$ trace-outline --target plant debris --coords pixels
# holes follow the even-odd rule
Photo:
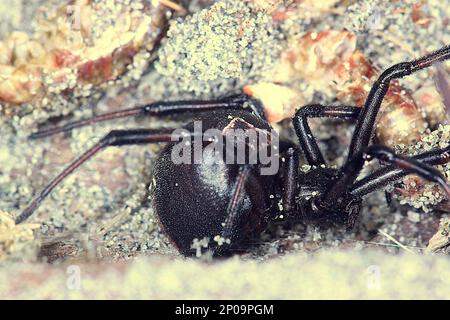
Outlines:
[[[402,187],[395,187],[395,196],[400,200],[400,204],[407,204],[415,208],[429,212],[434,207],[443,201],[447,202],[449,201],[443,191],[436,184],[427,182],[413,174],[403,179]],[[420,141],[412,145],[398,145],[397,150],[401,153],[412,155],[414,155],[432,150],[438,148],[444,149],[450,145],[450,125],[440,125],[437,130],[435,130],[428,134],[423,135]],[[450,163],[445,164],[436,166],[434,166],[446,176],[448,182],[450,183]]]
[[[38,224],[31,224],[27,223],[18,225],[16,225],[12,216],[4,211],[0,211],[0,261],[5,260],[9,256],[13,255],[16,257],[20,257],[30,246],[35,247],[36,245],[35,241],[34,230],[38,229],[41,226]]]
[[[430,254],[430,253],[434,253],[447,246],[450,244],[450,219],[446,218],[443,218],[440,223],[438,231],[433,236],[430,240],[428,245],[426,248],[425,253]]]
[[[13,32],[0,43],[0,99],[5,115],[14,111],[20,105],[23,109],[25,104],[29,104],[34,108],[39,108],[56,103],[61,96],[84,97],[91,95],[95,87],[111,85],[115,80],[127,73],[130,79],[140,78],[139,72],[130,73],[134,64],[148,64],[150,54],[164,29],[166,8],[158,4],[154,6],[144,1],[101,1],[77,0],[61,6],[51,2],[39,9],[34,20],[35,30],[32,35],[22,32]],[[142,72],[146,68],[142,66],[138,69]]]

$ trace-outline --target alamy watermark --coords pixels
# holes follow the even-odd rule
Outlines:
[[[367,275],[367,288],[370,290],[377,290],[381,289],[381,270],[379,266],[375,265],[371,265],[366,269]]]
[[[80,266],[76,265],[71,265],[67,267],[66,272],[67,275],[66,284],[68,290],[80,290],[81,288],[81,270]]]
[[[77,31],[81,30],[81,6],[77,5],[68,5],[66,9],[67,17],[68,17],[69,29]]]
[[[211,128],[203,131],[203,125],[202,121],[194,121],[194,130],[190,131],[186,129],[177,129],[172,134],[172,141],[177,141],[172,150],[171,159],[174,164],[219,164],[224,162],[227,164],[247,164],[260,166],[260,175],[273,175],[277,174],[279,167],[279,138],[276,131],[257,128],[240,118],[235,118],[222,130]]]

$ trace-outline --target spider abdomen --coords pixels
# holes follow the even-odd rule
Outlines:
[[[217,254],[219,245],[223,245],[225,240],[230,242],[226,251],[239,250],[239,245],[250,240],[255,233],[262,230],[257,227],[263,225],[263,216],[258,210],[261,206],[254,203],[248,192],[244,190],[243,200],[239,208],[239,222],[233,226],[231,239],[221,239],[222,233],[227,216],[227,208],[232,198],[232,192],[241,164],[226,163],[225,157],[217,158],[212,149],[204,148],[209,144],[203,141],[202,150],[202,161],[198,163],[185,163],[177,164],[173,159],[173,152],[177,143],[168,144],[161,152],[155,164],[153,175],[152,199],[154,208],[164,232],[182,253],[186,255],[196,254],[196,248],[192,246],[195,240],[208,243],[207,247]],[[214,128],[222,130],[234,119],[238,117],[255,126],[266,128],[271,128],[255,115],[238,111],[228,111],[202,120],[203,130]],[[271,188],[270,177],[262,177],[255,173],[253,182],[258,183],[265,191]],[[194,158],[195,140],[191,149],[191,159]],[[194,129],[191,122],[186,128],[190,131]]]

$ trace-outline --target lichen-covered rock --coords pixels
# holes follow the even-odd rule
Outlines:
[[[188,17],[183,21],[172,21],[167,34],[167,42],[163,45],[159,55],[159,61],[156,65],[156,69],[160,74],[177,79],[182,90],[200,93],[209,92],[217,79],[230,79],[242,84],[246,84],[250,81],[267,73],[276,59],[280,49],[276,41],[277,32],[272,25],[272,19],[268,14],[248,0],[242,1],[225,0],[217,2],[210,7]]]

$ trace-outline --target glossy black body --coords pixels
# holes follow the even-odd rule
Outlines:
[[[362,199],[354,196],[350,193],[346,193],[337,201],[330,206],[324,206],[320,199],[322,198],[342,173],[338,169],[324,168],[319,167],[308,172],[299,174],[299,179],[298,192],[295,203],[295,210],[288,218],[295,219],[307,225],[314,225],[322,228],[341,227],[348,229],[352,229],[359,215]]]
[[[186,255],[195,253],[195,249],[191,248],[194,239],[208,238],[212,249],[215,245],[214,237],[221,235],[224,223],[227,217],[227,207],[231,200],[231,190],[235,183],[239,168],[239,164],[227,164],[223,161],[213,161],[214,155],[209,152],[202,153],[204,157],[201,164],[174,164],[171,158],[174,145],[179,142],[174,142],[166,145],[158,157],[153,170],[152,195],[153,206],[163,229],[179,250]],[[268,196],[276,194],[277,180],[272,176],[261,176],[256,168],[252,172],[253,180],[247,184],[247,188],[252,188],[251,183],[257,183],[264,189],[259,200],[264,209],[260,212],[259,207],[252,204],[249,194],[245,192],[241,208],[240,218],[234,228],[229,249],[242,250],[246,243],[251,240],[252,236],[261,231],[265,223],[264,211],[271,211],[272,201]],[[239,118],[256,127],[267,130],[271,129],[270,125],[256,114],[243,110],[221,110],[207,113],[193,120],[202,121],[204,131],[211,128],[222,130],[228,126],[233,119]],[[193,132],[193,121],[184,128]],[[202,149],[207,150],[206,146],[210,142],[203,142]]]

